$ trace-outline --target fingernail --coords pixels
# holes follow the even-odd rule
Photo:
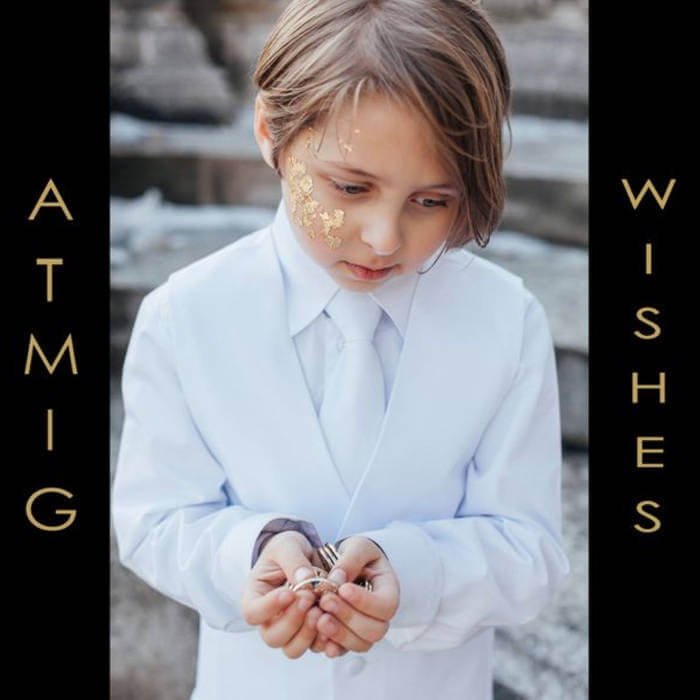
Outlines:
[[[344,570],[340,569],[335,569],[329,574],[328,579],[339,586],[347,581],[347,576]]]
[[[282,604],[287,604],[291,602],[294,598],[294,594],[288,590],[283,590],[278,595],[278,601]]]
[[[295,573],[295,582],[298,583],[305,579],[310,578],[314,573],[307,567],[300,567]]]
[[[298,608],[300,611],[304,611],[308,609],[312,605],[313,601],[311,601],[308,597],[304,597],[298,601]]]

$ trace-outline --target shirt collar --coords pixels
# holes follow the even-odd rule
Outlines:
[[[274,244],[283,272],[287,305],[289,331],[291,338],[302,330],[320,314],[340,288],[337,282],[305,252],[298,240],[290,222],[284,197],[281,197],[271,228]],[[409,313],[415,288],[420,276],[414,272],[393,277],[369,294],[390,318],[405,339]],[[423,266],[428,267],[439,254],[438,250]]]

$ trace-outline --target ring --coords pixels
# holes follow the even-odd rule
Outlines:
[[[332,581],[327,579],[327,572],[318,567],[313,567],[314,575],[295,584],[288,582],[286,586],[294,592],[304,589],[310,588],[318,597],[326,592],[337,592],[338,586]]]
[[[316,549],[328,573],[333,568],[340,558],[337,548],[332,543],[326,543]],[[363,587],[370,592],[373,591],[373,585],[367,580],[359,576],[354,582],[355,584]]]
[[[293,585],[288,584],[292,591],[294,592],[305,589],[306,587],[310,586],[312,591],[318,596],[322,595],[327,592],[337,592],[338,587],[334,582],[329,580],[324,576],[315,576],[303,580]]]
[[[316,549],[327,571],[329,572],[337,562],[340,556],[337,550],[333,544],[327,543]]]

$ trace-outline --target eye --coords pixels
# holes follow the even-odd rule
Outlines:
[[[332,185],[338,190],[349,196],[355,196],[362,193],[366,191],[366,189],[359,185],[345,184],[339,183],[333,180],[331,180]]]
[[[442,200],[427,198],[422,198],[422,202],[421,206],[425,208],[447,207],[448,205],[447,200]]]
[[[367,192],[367,188],[363,186],[337,182],[331,179],[330,181],[334,188],[346,195],[351,196],[357,196],[366,192]],[[430,198],[419,198],[420,202],[419,203],[421,208],[426,209],[441,207],[448,208],[448,200],[442,200]]]

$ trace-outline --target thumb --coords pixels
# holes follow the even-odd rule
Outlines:
[[[359,577],[367,562],[367,555],[360,543],[356,542],[348,541],[342,553],[339,553],[339,558],[329,573],[328,578],[339,586],[346,582],[353,582]]]
[[[314,575],[313,565],[304,553],[300,547],[289,547],[282,550],[279,555],[277,563],[284,572],[288,582],[295,584]]]

